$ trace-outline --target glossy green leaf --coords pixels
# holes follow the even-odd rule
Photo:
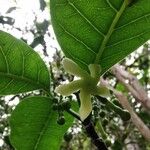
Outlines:
[[[2,95],[15,94],[29,91],[39,89],[43,89],[48,91],[49,89],[50,80],[49,73],[45,64],[38,54],[30,47],[22,41],[17,39],[11,35],[5,32],[1,31],[0,32],[0,95]]]
[[[64,134],[71,125],[72,125],[73,117],[67,114],[65,116],[66,121],[65,125],[58,125],[56,122],[58,113],[57,112],[52,110],[52,100],[46,97],[30,97],[25,99],[16,107],[16,108],[12,114],[10,121],[11,132],[10,139],[12,144],[15,148],[17,150],[58,150],[59,148]]]
[[[84,69],[88,70],[88,65],[94,63],[100,64],[102,68],[102,74],[109,69],[109,68],[135,50],[144,43],[150,38],[150,4],[149,0],[138,0],[134,3],[128,6],[129,0],[50,0],[52,23],[58,40],[60,45],[66,56],[72,59],[77,63]]]

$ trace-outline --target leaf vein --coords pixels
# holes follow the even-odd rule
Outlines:
[[[132,20],[129,22],[123,25],[116,28],[114,29],[117,30],[118,30],[124,27],[136,22],[140,20],[141,19],[145,18],[148,19],[146,18],[150,16],[150,13],[147,14],[142,16],[133,20]]]
[[[38,150],[38,145],[39,145],[42,138],[47,128],[48,128],[49,122],[51,118],[50,119],[51,116],[49,111],[49,115],[48,116],[45,124],[42,124],[45,126],[42,126],[42,128],[36,143],[35,142],[34,150]]]
[[[84,15],[83,14],[72,2],[69,1],[71,0],[67,0],[69,5],[83,18],[97,33],[104,37],[105,37],[105,34],[96,27],[88,18]]]
[[[125,39],[117,42],[113,44],[106,46],[106,48],[112,47],[124,42],[134,39],[143,35],[146,33],[150,32],[150,31],[145,31],[147,32],[143,32],[137,35],[130,38]]]
[[[65,29],[67,28],[63,28],[65,27],[61,24],[59,24],[59,25],[67,35],[68,35],[74,39],[79,43],[83,45],[95,55],[96,55],[96,52],[92,50],[89,46],[82,41],[80,40],[71,33],[70,32]]]
[[[0,76],[4,76],[10,78],[18,80],[22,80],[31,84],[35,85],[36,86],[43,87],[44,90],[47,91],[47,87],[44,87],[46,86],[41,83],[37,83],[37,81],[34,81],[24,76],[23,78],[23,76],[19,76],[9,73],[0,72]]]
[[[110,1],[111,0],[106,0],[107,3],[112,9],[113,10],[117,13],[118,11],[112,4]]]
[[[18,89],[16,93],[20,93],[21,90],[29,84],[30,83],[25,83],[23,86]]]
[[[4,87],[0,89],[0,93],[6,89],[14,80],[15,79],[11,79]]]
[[[70,51],[66,51],[67,54],[71,57],[72,57],[72,59],[76,60],[81,63],[85,65],[86,66],[88,66],[88,64],[80,59],[76,57],[75,57],[70,53],[68,52]]]
[[[146,31],[148,32],[143,32],[138,34],[138,35],[133,36],[130,38],[124,39],[113,44],[106,46],[106,48],[112,47],[127,41],[129,41],[139,37],[145,34],[146,33],[150,32],[150,31]]]
[[[22,76],[24,76],[25,64],[25,58],[22,50],[21,49],[22,59]]]
[[[0,50],[4,58],[6,65],[7,73],[9,73],[9,67],[7,59],[7,57],[6,57],[4,52],[1,46],[0,45]]]
[[[37,78],[37,83],[39,83],[40,79],[40,74],[42,70],[41,68],[39,71],[38,69]]]

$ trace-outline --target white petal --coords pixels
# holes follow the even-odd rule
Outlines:
[[[63,64],[65,71],[73,75],[80,77],[85,77],[89,76],[88,72],[87,72],[79,67],[75,62],[68,58],[64,58],[62,64],[63,62]]]
[[[110,97],[110,93],[109,89],[105,86],[97,86],[96,89],[95,93],[91,93],[94,95],[98,95],[102,97],[106,98]]]
[[[67,84],[61,85],[57,87],[56,86],[55,92],[65,96],[68,96],[75,92],[76,92],[81,88],[82,84],[83,81],[81,80],[75,80],[77,81],[73,81]]]
[[[92,110],[92,107],[91,98],[90,94],[85,91],[83,90],[84,89],[80,90],[80,101],[81,103],[79,111],[80,117],[83,122],[87,117],[88,117]]]
[[[101,71],[101,68],[99,64],[90,64],[88,67],[90,71],[91,76],[96,79],[99,79]]]

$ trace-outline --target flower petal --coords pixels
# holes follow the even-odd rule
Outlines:
[[[91,77],[96,78],[94,79],[99,79],[100,78],[101,68],[99,64],[90,64],[88,67],[90,71]]]
[[[110,97],[110,93],[109,89],[105,86],[97,86],[95,91],[96,92],[91,94],[96,95],[98,95],[102,97],[106,98]]]
[[[81,80],[76,80],[74,81],[73,81],[67,84],[61,85],[57,87],[56,86],[55,92],[65,96],[68,96],[75,92],[76,92],[81,88],[82,84],[83,81]]]
[[[88,117],[92,110],[91,95],[84,90],[82,88],[80,91],[80,96],[79,94],[80,98],[80,101],[81,103],[79,111],[80,117],[83,122],[87,117]]]
[[[65,71],[75,76],[82,77],[86,78],[87,77],[91,75],[87,74],[89,73],[79,67],[77,64],[70,59],[68,58],[64,58],[62,62],[64,67]]]

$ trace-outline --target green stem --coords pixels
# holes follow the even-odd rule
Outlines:
[[[100,132],[103,139],[106,140],[107,139],[107,135],[103,128],[103,127],[100,120],[98,120],[97,125],[98,129]]]
[[[55,97],[51,94],[50,90],[49,92],[45,90],[43,90],[48,97],[52,99]]]
[[[70,109],[65,111],[69,112],[68,113],[77,119],[81,121],[80,117],[74,110]]]

